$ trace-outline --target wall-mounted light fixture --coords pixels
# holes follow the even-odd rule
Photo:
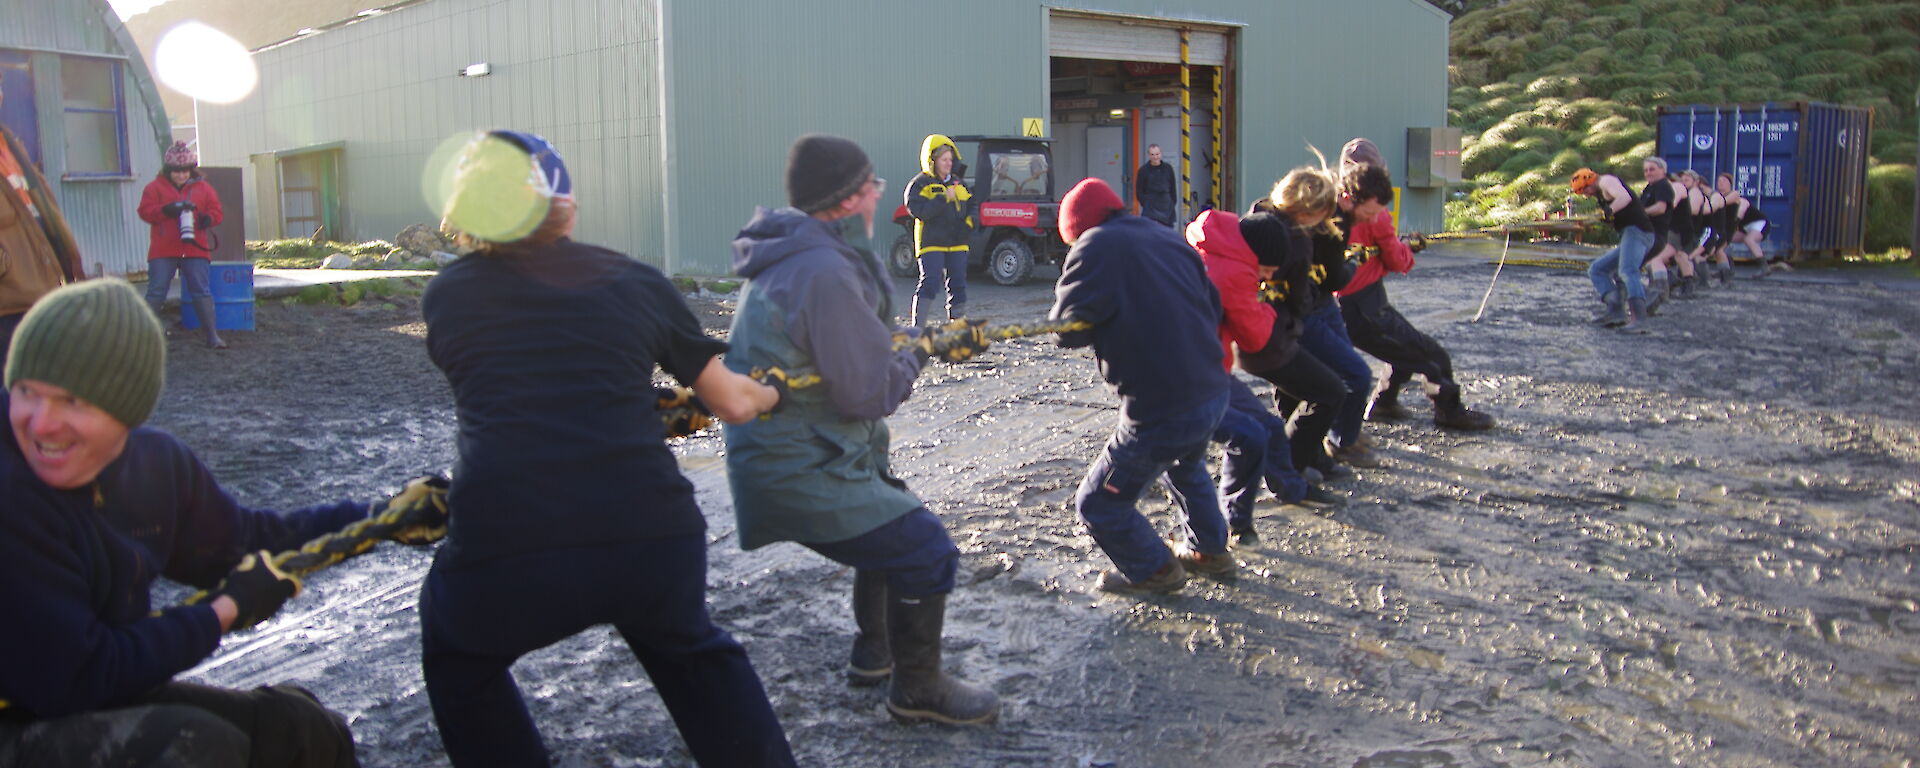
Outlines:
[[[1109,110],[1108,117],[1112,119],[1125,119],[1127,116],[1127,111],[1119,108]]]
[[[464,77],[480,77],[489,75],[491,71],[490,64],[486,62],[481,62],[469,65],[460,71],[458,75]]]

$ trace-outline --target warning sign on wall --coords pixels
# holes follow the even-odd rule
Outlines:
[[[1022,118],[1022,122],[1021,135],[1027,137],[1040,138],[1044,137],[1044,127],[1042,118]]]

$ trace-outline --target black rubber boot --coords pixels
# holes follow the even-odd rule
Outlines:
[[[967,318],[967,304],[964,302],[952,304],[948,309],[948,317],[949,321],[958,320]]]
[[[1496,424],[1494,418],[1485,413],[1473,410],[1464,406],[1458,386],[1439,386],[1429,385],[1428,391],[1434,405],[1434,421],[1436,425],[1443,428],[1468,431],[1478,431],[1490,429]]]
[[[1619,329],[1623,333],[1638,335],[1644,335],[1650,332],[1647,326],[1648,321],[1647,300],[1636,298],[1629,299],[1627,304],[1628,322]]]
[[[1716,265],[1717,272],[1719,281],[1722,287],[1732,287],[1733,268],[1730,263]]]
[[[1674,295],[1676,299],[1687,300],[1698,298],[1696,291],[1696,286],[1698,282],[1696,275],[1682,275],[1678,283]]]
[[[1668,297],[1670,289],[1670,283],[1664,272],[1653,277],[1647,287],[1647,298],[1645,302],[1645,315],[1650,316],[1657,315],[1660,307]]]
[[[915,598],[892,596],[887,604],[887,627],[895,664],[886,706],[895,720],[904,723],[930,721],[959,725],[984,724],[996,721],[1001,703],[995,692],[946,675],[942,669],[941,643],[947,595],[940,594]]]
[[[1390,421],[1408,418],[1413,414],[1399,402],[1400,390],[1404,383],[1386,381],[1376,393],[1365,415],[1367,421]]]
[[[1603,310],[1595,315],[1591,322],[1606,327],[1617,327],[1626,323],[1627,319],[1621,303],[1621,293],[1617,290],[1606,293],[1601,300],[1604,306]]]
[[[893,662],[888,641],[887,617],[888,589],[884,574],[876,571],[856,570],[852,595],[852,607],[857,627],[847,673],[848,684],[856,686],[874,686],[884,683],[892,673]]]
[[[206,335],[208,347],[215,349],[226,349],[227,345],[218,334],[216,328],[215,304],[211,296],[194,298],[192,302]]]

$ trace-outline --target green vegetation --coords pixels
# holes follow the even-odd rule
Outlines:
[[[256,267],[287,269],[318,268],[326,257],[339,252],[355,258],[353,269],[390,269],[394,268],[433,269],[432,262],[412,260],[407,252],[384,240],[374,240],[360,243],[318,242],[303,238],[276,240],[246,240],[246,248]],[[399,264],[382,263],[382,259],[396,252],[409,261]]]
[[[287,304],[351,306],[374,299],[380,299],[382,308],[391,309],[395,306],[385,300],[394,298],[419,295],[424,291],[427,281],[425,277],[408,277],[352,281],[343,283],[319,284],[308,286],[295,295],[283,300]]]
[[[1656,110],[1661,105],[1810,100],[1870,107],[1874,110],[1866,249],[1875,253],[1910,244],[1917,126],[1912,92],[1920,78],[1920,3],[1891,0],[1786,0],[1747,4],[1734,0],[1478,0],[1452,22],[1449,121],[1466,135],[1462,156],[1463,197],[1447,202],[1447,228],[1457,230],[1540,218],[1566,201],[1566,177],[1582,165],[1637,180],[1639,159],[1654,153]]]

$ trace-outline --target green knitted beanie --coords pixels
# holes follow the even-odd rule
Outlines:
[[[128,428],[139,426],[151,415],[164,385],[165,341],[162,326],[142,298],[125,280],[104,277],[62,287],[39,299],[22,320],[13,337],[5,371],[5,384],[10,390],[18,380],[29,379],[61,387],[111,415]]]

